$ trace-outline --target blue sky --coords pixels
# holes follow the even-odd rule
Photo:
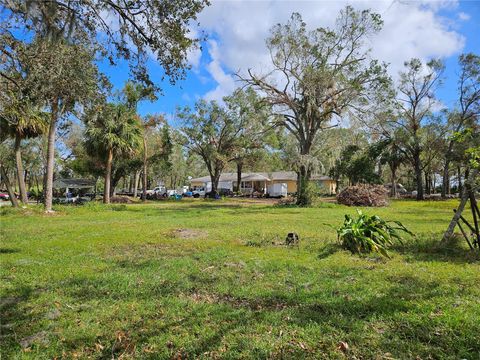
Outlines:
[[[269,67],[265,60],[266,52],[264,41],[271,26],[278,22],[285,22],[293,11],[299,12],[310,27],[330,26],[338,11],[348,3],[359,9],[370,8],[380,13],[386,22],[378,39],[373,40],[372,45],[374,56],[391,64],[391,73],[395,76],[401,68],[403,62],[414,56],[424,60],[434,57],[441,57],[446,61],[445,84],[438,92],[438,96],[442,102],[448,106],[452,106],[456,97],[457,56],[463,52],[480,53],[480,2],[474,1],[459,2],[455,1],[370,1],[267,1],[215,1],[199,15],[200,28],[207,34],[208,40],[202,44],[202,51],[197,50],[189,56],[192,69],[188,71],[186,79],[173,86],[166,81],[159,83],[165,93],[154,103],[146,102],[140,103],[139,110],[142,115],[150,113],[164,113],[172,115],[178,105],[192,105],[197,98],[218,99],[231,92],[238,83],[232,75],[237,70],[244,71],[250,67],[261,73]],[[101,70],[107,74],[116,88],[121,88],[129,76],[127,64],[121,63],[114,68],[102,65]],[[159,81],[163,69],[152,59],[148,64],[152,79]]]

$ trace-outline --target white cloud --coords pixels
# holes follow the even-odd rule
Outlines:
[[[187,60],[188,64],[192,66],[192,70],[195,72],[199,72],[198,71],[200,64],[202,53],[202,49],[199,47],[193,47],[188,50],[187,55]],[[189,29],[190,33],[189,32],[188,37],[193,39],[199,37],[199,34],[197,30],[192,25]]]
[[[235,81],[232,75],[226,73],[222,67],[220,59],[220,53],[218,43],[214,40],[209,40],[208,43],[209,53],[212,60],[207,66],[207,70],[217,84],[216,88],[206,93],[204,97],[207,101],[211,100],[215,100],[220,101],[225,96],[230,94],[235,88]]]
[[[458,18],[463,21],[467,21],[470,20],[471,16],[468,14],[464,12],[460,12],[459,14],[458,12]]]
[[[338,13],[348,3],[344,1],[274,1],[270,0],[260,1],[215,1],[199,15],[199,20],[202,28],[209,34],[215,34],[216,41],[209,41],[209,52],[212,60],[207,66],[207,70],[218,84],[215,89],[207,93],[205,97],[210,99],[225,95],[237,85],[230,74],[239,71],[243,72],[250,68],[260,75],[270,70],[270,59],[265,44],[270,28],[277,23],[285,23],[293,12],[299,12],[310,28],[333,26]],[[365,0],[350,2],[357,9],[370,8],[374,11],[380,13],[384,21],[384,27],[379,35],[371,39],[372,56],[390,64],[391,75],[396,75],[403,67],[403,62],[413,57],[417,57],[424,60],[434,57],[447,57],[460,52],[464,45],[465,40],[461,35],[454,31],[447,20],[439,15],[439,10],[454,10],[457,5],[457,1],[430,1],[418,2],[394,0]]]

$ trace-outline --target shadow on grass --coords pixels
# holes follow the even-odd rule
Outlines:
[[[343,250],[339,243],[327,243],[319,249],[318,258],[319,259],[325,259],[332,255],[333,255],[338,252]]]
[[[16,248],[0,248],[0,254],[7,254],[16,253],[20,252],[20,249]]]
[[[126,286],[117,285],[128,278],[118,277],[106,278],[102,276],[76,277],[52,285],[53,292],[60,289],[69,299],[73,312],[93,310],[103,301],[105,306],[117,306],[120,302],[126,305],[133,301],[140,304],[149,304],[154,298],[156,303],[151,311],[143,313],[141,319],[132,314],[122,312],[112,318],[99,318],[98,321],[114,322],[118,319],[123,322],[121,335],[115,334],[116,328],[98,338],[87,338],[65,343],[64,350],[69,351],[94,347],[97,340],[104,346],[97,358],[110,358],[129,355],[147,359],[150,354],[138,352],[153,342],[160,347],[161,356],[157,352],[149,358],[159,358],[164,355],[169,358],[195,358],[209,352],[213,355],[221,349],[225,336],[249,337],[251,329],[292,326],[308,328],[316,324],[335,333],[340,329],[353,336],[365,333],[365,322],[396,318],[396,314],[406,314],[417,309],[418,303],[443,296],[439,283],[410,275],[391,275],[381,293],[358,292],[351,294],[347,286],[326,294],[327,288],[315,291],[302,290],[294,292],[282,291],[272,291],[261,296],[239,296],[234,294],[213,292],[214,286],[208,274],[188,272],[176,279],[164,279],[154,283],[145,283],[140,287],[133,284]],[[16,332],[20,337],[28,335],[27,323],[32,321],[24,307],[25,303],[32,302],[33,289],[25,287],[16,290],[9,298],[8,304],[1,304],[2,323],[14,325],[9,335],[6,356],[18,349],[18,340],[11,335]],[[403,325],[406,337],[409,331],[433,331],[434,324],[424,323],[418,328],[406,318]],[[396,336],[396,328],[386,328],[380,336],[381,341],[389,341]],[[183,343],[181,338],[183,331],[193,340]],[[440,341],[449,334],[439,335],[439,346],[449,351]],[[157,308],[164,308],[160,318]],[[327,247],[326,254],[336,248]],[[464,340],[469,344],[473,342],[473,338]],[[128,271],[122,264],[117,265]],[[426,336],[423,343],[428,344]],[[239,352],[247,350],[238,348]],[[284,319],[288,316],[288,324]]]
[[[457,263],[474,263],[480,261],[480,252],[477,250],[471,250],[467,247],[464,239],[457,237],[453,238],[448,242],[442,242],[439,237],[433,237],[431,238],[408,241],[402,245],[395,245],[392,249],[405,256],[408,261],[437,261]]]
[[[32,320],[26,308],[28,307],[28,303],[32,301],[34,297],[38,296],[38,291],[36,291],[31,287],[22,285],[5,293],[0,300],[1,335],[2,352],[6,359],[9,355],[9,351],[12,351],[11,355],[19,349],[19,341],[25,336],[32,335],[30,332],[30,325]]]
[[[216,202],[205,202],[207,203],[193,204],[183,204],[180,206],[162,206],[146,208],[139,206],[132,207],[132,206],[127,207],[126,211],[137,213],[141,213],[147,216],[158,216],[164,214],[173,214],[185,216],[197,216],[202,215],[208,212],[223,212],[225,215],[230,214],[263,214],[274,209],[273,207],[268,205],[254,206],[250,206],[246,205]]]

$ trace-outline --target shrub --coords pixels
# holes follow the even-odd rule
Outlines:
[[[338,238],[341,243],[342,247],[356,254],[364,254],[372,252],[377,252],[386,257],[390,257],[387,252],[387,248],[391,246],[395,240],[402,242],[399,232],[404,232],[413,235],[403,224],[398,221],[386,221],[375,215],[371,216],[362,213],[361,211],[357,210],[358,218],[355,218],[349,215],[345,215],[345,220],[343,225],[336,229]]]
[[[337,203],[350,206],[373,206],[378,207],[387,205],[388,191],[384,186],[378,185],[370,185],[362,184],[360,185],[350,186],[341,191],[337,196]]]

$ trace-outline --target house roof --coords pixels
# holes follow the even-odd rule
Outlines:
[[[271,173],[263,172],[259,172],[251,173],[247,172],[242,174],[242,181],[297,181],[297,173],[293,171],[276,171]],[[237,180],[237,173],[229,172],[227,173],[222,173],[219,180],[220,182],[235,181]],[[200,183],[206,183],[211,181],[210,175],[197,178],[190,179],[191,182]],[[332,180],[330,177],[322,175],[314,175],[310,178],[313,180],[322,181]]]
[[[242,180],[245,181],[270,181],[270,180],[267,176],[257,173],[253,173],[245,176],[242,176]]]
[[[91,188],[95,186],[96,182],[96,180],[92,179],[56,179],[53,184],[53,187],[57,189],[68,188],[73,188],[71,189],[78,188]]]

